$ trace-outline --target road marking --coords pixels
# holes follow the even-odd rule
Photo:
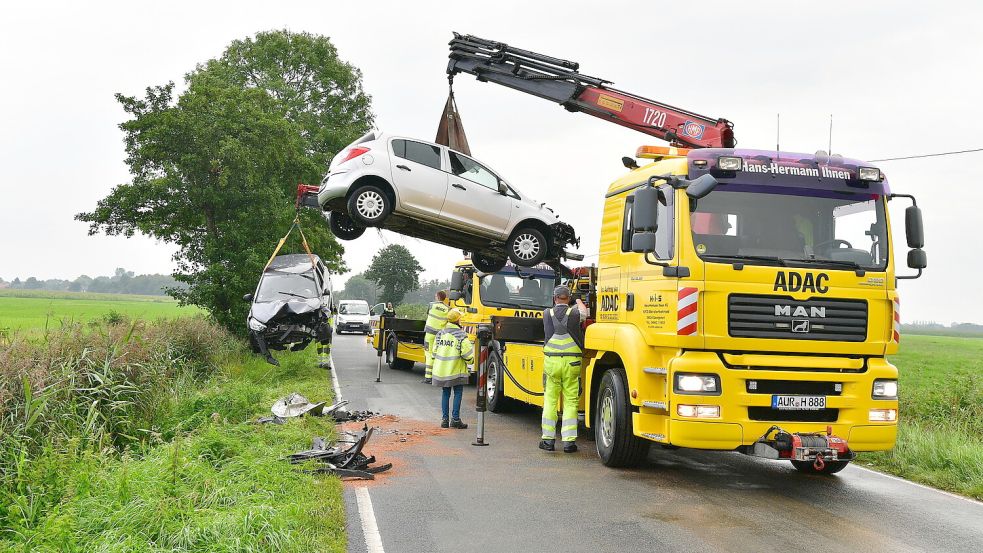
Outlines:
[[[374,513],[370,496],[367,487],[358,487],[355,491],[357,505],[361,522],[367,553],[384,553],[384,549]]]
[[[983,502],[956,494],[935,488],[902,478],[852,463],[852,467],[866,471],[884,477],[911,485],[958,499],[974,504],[978,506],[983,506]]]
[[[338,372],[335,366],[334,361],[334,355],[329,358],[330,367],[331,365],[332,378],[333,386],[335,394],[334,402],[336,403],[342,401],[342,396],[340,388],[338,376]]]

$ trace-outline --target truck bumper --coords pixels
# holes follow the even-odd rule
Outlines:
[[[633,417],[635,434],[651,440],[683,447],[702,449],[731,450],[752,444],[775,424],[792,433],[824,432],[829,425],[834,434],[847,439],[851,451],[868,451],[887,450],[894,447],[897,433],[896,422],[871,422],[871,409],[899,409],[897,400],[872,399],[871,395],[874,379],[897,379],[897,370],[883,358],[868,358],[861,371],[826,371],[727,366],[716,352],[687,352],[670,361],[668,373],[659,388],[667,391],[668,400],[664,408],[649,408],[643,403]],[[677,393],[672,386],[676,373],[717,375],[720,385],[720,395],[700,395]],[[793,411],[772,409],[773,395],[821,395],[826,397],[826,409]],[[719,406],[719,417],[704,419],[681,417],[676,409],[681,405]],[[653,397],[644,393],[644,379],[639,386],[639,397]]]

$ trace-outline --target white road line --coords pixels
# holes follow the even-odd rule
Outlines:
[[[978,501],[974,499],[963,496],[942,490],[889,474],[872,469],[854,463],[850,465],[854,468],[863,470],[887,478],[908,484],[914,486],[968,502],[979,506],[983,506],[983,502]]]
[[[331,367],[331,377],[335,394],[334,402],[336,403],[342,400],[342,396],[338,377],[338,373],[334,363],[334,357],[333,355],[329,358],[329,362]]]
[[[367,553],[384,553],[384,549],[374,513],[370,496],[367,487],[360,487],[355,489],[356,500],[359,512]]]

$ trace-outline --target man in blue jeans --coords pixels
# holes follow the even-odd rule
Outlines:
[[[452,309],[447,312],[447,325],[436,334],[433,344],[432,384],[443,388],[442,393],[442,428],[450,427],[464,429],[468,426],[460,418],[460,406],[463,394],[463,388],[469,379],[467,364],[474,362],[474,347],[466,333],[458,324],[462,314],[456,309]],[[452,418],[448,420],[449,402],[452,389],[454,397],[453,409],[450,414]]]

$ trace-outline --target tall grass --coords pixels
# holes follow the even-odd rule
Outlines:
[[[140,452],[161,442],[162,429],[160,423],[177,386],[207,377],[235,345],[228,335],[202,317],[148,323],[115,317],[104,323],[91,325],[69,324],[39,335],[15,334],[0,341],[0,528],[12,533],[34,526],[61,496],[57,471],[45,464],[56,458],[83,458],[88,453],[113,453]]]

